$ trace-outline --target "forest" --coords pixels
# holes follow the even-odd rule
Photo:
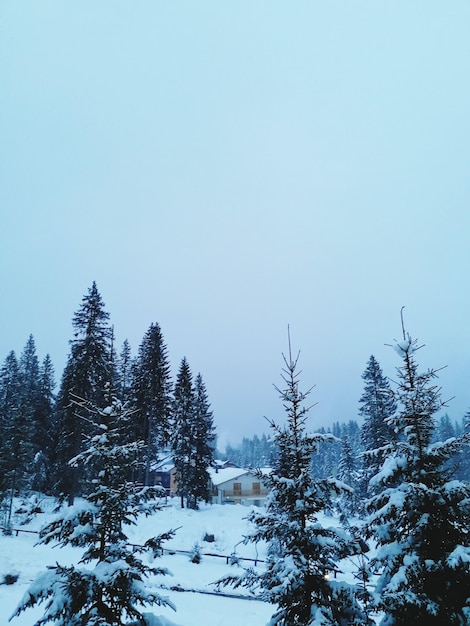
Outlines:
[[[74,335],[70,343],[70,352],[56,395],[53,365],[48,354],[40,364],[36,352],[34,338],[30,336],[19,359],[12,350],[5,359],[0,371],[0,488],[3,506],[3,525],[8,526],[12,511],[8,504],[15,492],[27,490],[39,491],[73,503],[75,497],[86,492],[87,470],[71,466],[69,461],[83,451],[87,441],[94,433],[88,413],[120,401],[129,416],[121,431],[121,443],[143,442],[136,455],[129,479],[133,483],[150,485],[158,451],[169,449],[173,455],[181,492],[190,508],[197,508],[197,501],[207,500],[207,470],[213,459],[215,431],[206,388],[201,373],[194,376],[186,359],[182,358],[175,382],[171,378],[168,352],[159,324],[152,323],[143,338],[135,358],[126,339],[118,355],[114,345],[113,328],[97,285],[93,283],[72,319]]]
[[[60,515],[41,531],[40,542],[84,547],[82,563],[92,568],[55,566],[34,584],[16,612],[45,601],[46,612],[39,624],[50,622],[61,625],[147,624],[139,606],[147,604],[165,605],[165,598],[145,587],[145,579],[162,572],[139,556],[148,550],[156,558],[174,530],[150,538],[143,546],[130,546],[124,529],[141,515],[157,514],[164,489],[154,482],[153,470],[159,452],[171,450],[181,504],[197,512],[199,503],[209,501],[209,469],[218,454],[243,467],[250,467],[269,486],[270,494],[266,508],[253,508],[247,515],[255,530],[244,541],[269,545],[265,570],[261,574],[250,567],[219,582],[221,586],[246,587],[276,607],[271,623],[287,626],[375,624],[373,615],[383,615],[382,626],[400,625],[412,621],[417,625],[470,624],[470,546],[469,419],[453,423],[445,411],[435,369],[421,369],[416,358],[422,346],[407,333],[402,317],[403,338],[393,346],[401,361],[395,390],[372,355],[363,374],[364,390],[359,402],[360,425],[354,420],[314,432],[308,429],[309,391],[301,391],[297,356],[289,344],[282,371],[283,388],[277,388],[285,411],[285,423],[270,422],[270,436],[245,438],[238,448],[229,446],[223,453],[215,451],[215,429],[206,387],[200,372],[194,378],[187,360],[183,358],[173,384],[167,350],[159,324],[151,324],[134,359],[127,341],[116,354],[112,327],[98,288],[94,282],[73,317],[74,336],[58,392],[54,394],[54,369],[48,356],[39,364],[32,335],[19,358],[10,351],[0,371],[0,470],[1,526],[4,533],[11,532],[13,504],[17,495],[37,492],[54,496],[62,506]],[[348,555],[363,558],[355,586],[336,578],[338,563]],[[317,520],[322,512],[332,512],[341,520],[341,527],[326,527]],[[372,559],[366,556],[374,545]],[[260,467],[271,468],[262,475]]]

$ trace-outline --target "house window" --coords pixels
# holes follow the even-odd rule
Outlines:
[[[253,482],[252,485],[252,491],[253,495],[260,495],[260,482]]]
[[[237,495],[241,496],[241,483],[233,483],[233,491],[234,495]]]

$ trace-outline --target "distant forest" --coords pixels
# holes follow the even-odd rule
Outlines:
[[[363,465],[367,441],[365,434],[365,427],[353,419],[346,422],[334,422],[331,428],[320,427],[315,432],[321,434],[330,434],[335,438],[330,441],[320,443],[316,454],[312,456],[311,468],[313,474],[319,477],[338,476],[342,464],[349,468],[346,482],[351,486],[355,486]],[[260,436],[244,437],[239,445],[228,444],[223,451],[216,450],[216,458],[228,461],[238,466],[246,468],[258,468],[271,467],[275,464],[278,452],[275,440],[270,436],[264,434]],[[438,418],[433,436],[433,441],[442,441],[463,435],[466,430],[465,426],[467,418],[463,417],[461,421],[452,421],[447,413]],[[458,478],[468,480],[470,476],[470,450],[465,448],[456,466],[456,474]]]

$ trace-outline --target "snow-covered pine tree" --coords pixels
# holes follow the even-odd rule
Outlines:
[[[351,488],[351,491],[343,494],[338,498],[338,507],[342,519],[346,520],[351,516],[356,515],[360,507],[358,488],[359,486],[360,473],[358,467],[358,459],[354,454],[348,437],[344,435],[341,440],[341,455],[338,466],[337,478]]]
[[[317,452],[319,445],[333,436],[321,433],[307,434],[305,424],[309,408],[304,403],[311,390],[302,393],[299,388],[297,366],[298,358],[292,359],[289,339],[289,356],[284,358],[285,367],[282,376],[287,388],[278,391],[287,414],[287,422],[284,427],[270,422],[278,449],[278,461],[270,475],[262,477],[271,491],[266,511],[253,511],[248,518],[255,526],[253,533],[245,538],[245,542],[267,541],[269,545],[266,569],[261,575],[253,569],[246,570],[244,574],[226,577],[220,584],[246,587],[258,591],[263,599],[278,606],[269,623],[273,626],[330,626],[364,625],[372,623],[362,610],[356,598],[357,588],[342,581],[329,579],[329,574],[338,572],[338,563],[343,557],[361,553],[360,545],[345,531],[338,528],[324,527],[318,518],[329,502],[331,492],[339,493],[348,487],[331,478],[314,478],[310,471],[311,457]]]
[[[197,501],[193,494],[195,478],[195,450],[194,446],[195,424],[195,397],[192,379],[192,374],[187,360],[183,357],[176,379],[174,391],[173,412],[173,426],[172,445],[174,462],[176,471],[177,493],[181,498],[181,504],[183,508],[185,499],[188,508],[197,509]]]
[[[37,431],[37,416],[40,394],[41,381],[39,360],[36,353],[36,347],[33,335],[30,335],[20,356],[19,363],[21,382],[21,399],[20,404],[24,422],[27,426],[24,433],[25,440],[29,437],[28,446],[33,455],[28,460],[30,465],[32,459],[41,446],[36,437]]]
[[[440,441],[445,441],[445,440],[458,435],[456,431],[456,425],[451,422],[449,415],[446,413],[440,417],[437,423],[436,435],[437,435],[436,439]]]
[[[210,498],[209,487],[209,468],[213,465],[214,453],[215,429],[213,423],[213,419],[207,392],[206,387],[201,374],[199,372],[195,378],[194,387],[194,479],[192,487],[192,498],[196,508],[197,508],[200,501],[208,502]]]
[[[389,420],[394,414],[397,407],[394,395],[388,380],[384,375],[378,361],[371,354],[366,369],[362,375],[364,382],[364,390],[359,402],[361,406],[358,413],[365,419],[361,428],[361,442],[364,450],[363,463],[362,491],[364,496],[369,494],[369,481],[377,472],[382,465],[384,458],[383,447],[387,445],[396,437]]]
[[[39,391],[39,366],[35,351],[34,339],[30,336],[19,362],[13,350],[8,356],[0,373],[0,416],[2,445],[0,450],[1,454],[0,469],[6,487],[9,491],[9,502],[6,520],[6,525],[10,524],[13,498],[17,490],[23,490],[31,487],[32,471],[31,471],[34,454],[33,438],[35,425],[34,420]]]
[[[160,327],[158,323],[152,323],[144,336],[139,348],[138,355],[132,366],[132,382],[129,395],[132,406],[136,410],[135,417],[130,427],[129,440],[142,440],[146,443],[141,455],[139,468],[134,477],[136,481],[149,485],[151,465],[155,459],[159,448],[167,446],[169,442],[170,432],[170,419],[172,386],[167,348]]]
[[[132,366],[133,362],[130,345],[127,339],[125,339],[122,346],[117,365],[117,378],[116,382],[117,394],[121,401],[126,402],[129,397],[131,387],[132,375]]]
[[[0,370],[0,500],[4,499],[9,494],[1,523],[8,527],[11,519],[13,498],[16,489],[23,484],[26,469],[31,453],[31,425],[24,421],[22,407],[21,372],[15,352],[11,351],[7,356]]]
[[[440,398],[440,389],[435,385],[436,371],[419,372],[415,356],[418,345],[403,329],[403,340],[396,343],[395,348],[403,361],[398,371],[398,392],[399,412],[388,421],[398,435],[389,445],[382,469],[371,481],[381,489],[367,504],[370,515],[365,524],[366,531],[378,543],[378,552],[371,565],[381,573],[375,590],[376,608],[385,614],[381,626],[402,626],[412,624],[416,626],[461,626],[470,624],[470,536],[468,527],[470,518],[470,484],[453,479],[451,460],[464,446],[468,436],[433,443],[434,414],[445,405]]]
[[[55,401],[54,390],[55,385],[53,365],[49,354],[47,354],[40,367],[39,392],[35,413],[35,420],[33,436],[33,446],[35,453],[33,468],[33,473],[31,485],[33,489],[45,493],[50,492],[51,476],[51,459],[54,441],[53,439],[54,419],[54,405]]]
[[[457,476],[460,479],[470,482],[470,441],[469,444],[464,447],[458,461]],[[470,433],[470,410],[465,415],[462,421],[461,426],[459,429],[459,434]]]
[[[155,498],[161,495],[159,488],[143,488],[137,491],[126,480],[130,466],[136,459],[136,448],[143,446],[142,441],[121,445],[122,433],[130,416],[125,407],[116,399],[100,411],[87,401],[74,397],[73,402],[81,414],[87,413],[89,423],[93,423],[95,434],[88,436],[86,449],[71,460],[71,465],[90,465],[95,472],[91,485],[91,491],[84,502],[64,510],[50,523],[41,530],[39,543],[77,546],[86,548],[78,566],[52,566],[34,581],[18,606],[12,617],[37,604],[45,603],[45,613],[34,625],[39,626],[51,622],[57,626],[119,626],[131,623],[144,626],[147,622],[141,609],[148,605],[174,606],[154,588],[147,585],[145,580],[151,575],[164,575],[168,570],[147,565],[138,555],[147,550],[158,556],[163,541],[173,535],[173,530],[148,540],[143,547],[130,546],[124,527],[135,523],[138,516],[143,513],[149,514],[158,508]]]
[[[110,341],[112,330],[108,323],[109,316],[95,282],[82,299],[82,304],[73,317],[74,338],[71,342],[71,351],[62,378],[56,404],[56,421],[55,425],[57,445],[55,449],[54,464],[55,494],[68,498],[70,504],[80,492],[83,472],[68,466],[68,461],[79,453],[82,443],[83,422],[77,416],[78,411],[71,401],[71,394],[81,397],[97,406],[103,406],[107,399],[104,393],[105,385],[112,380],[112,361]]]

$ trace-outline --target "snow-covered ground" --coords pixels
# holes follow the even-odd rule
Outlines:
[[[172,576],[159,577],[156,582],[164,587],[162,594],[167,595],[176,606],[176,612],[167,607],[150,607],[145,611],[159,617],[154,626],[241,626],[263,626],[275,610],[274,606],[255,600],[226,597],[226,594],[250,596],[246,589],[236,590],[227,587],[217,592],[214,582],[228,573],[234,573],[236,566],[228,564],[226,558],[203,555],[207,553],[229,556],[234,552],[240,557],[251,559],[263,559],[265,546],[240,543],[250,529],[246,519],[249,509],[239,505],[206,505],[198,511],[181,510],[178,499],[169,501],[163,509],[151,517],[140,519],[137,525],[126,530],[131,543],[141,544],[151,537],[168,530],[178,528],[174,537],[164,545],[167,550],[155,565],[166,567],[172,572]],[[9,618],[35,576],[57,562],[63,565],[78,562],[84,549],[67,547],[62,548],[39,545],[35,545],[38,538],[36,534],[27,532],[14,533],[11,537],[0,534],[0,582],[9,574],[18,575],[18,580],[12,585],[0,584],[0,626],[31,626],[43,613],[43,606],[27,610],[9,622]],[[15,519],[13,526],[24,531],[36,531],[52,517],[52,501],[45,500],[42,504],[44,512],[36,515],[29,523],[23,525],[20,518]],[[201,547],[202,559],[198,565],[190,562],[189,555],[177,551],[191,551],[196,543]],[[345,562],[342,566],[346,578],[352,582],[353,562]],[[324,517],[321,522],[328,526],[334,525],[336,520]],[[206,535],[214,535],[214,542],[203,541]],[[241,561],[241,566],[254,565],[253,561]]]

